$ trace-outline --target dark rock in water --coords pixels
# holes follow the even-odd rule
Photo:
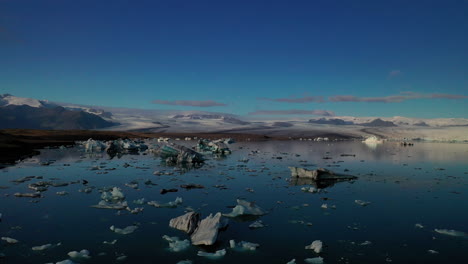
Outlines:
[[[385,121],[379,118],[378,118],[368,123],[364,123],[360,124],[359,125],[371,127],[396,127],[397,125],[390,121]]]
[[[160,194],[165,194],[169,192],[178,192],[178,189],[162,189],[160,192]]]

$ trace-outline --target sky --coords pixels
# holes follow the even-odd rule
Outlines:
[[[258,118],[312,116],[401,116],[427,118],[468,117],[468,1],[345,1],[321,0],[313,1],[199,0],[107,1],[85,0],[0,0],[0,93],[9,93],[17,96],[80,104],[149,109],[198,110],[229,113]]]

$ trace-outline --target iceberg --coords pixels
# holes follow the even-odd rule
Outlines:
[[[133,233],[137,228],[138,230],[138,226],[134,225],[125,227],[126,228],[120,229],[122,228],[117,228],[112,225],[110,228],[110,230],[118,234],[126,235],[129,234]]]
[[[197,227],[199,223],[200,219],[200,214],[195,212],[189,212],[181,216],[174,218],[170,220],[169,225],[171,227],[185,232],[189,234],[193,233]]]
[[[221,229],[227,226],[227,222],[222,217],[221,213],[217,212],[214,216],[211,214],[207,217],[202,220],[191,236],[192,244],[195,245],[213,245],[216,241],[218,234],[219,229]]]
[[[170,237],[166,235],[164,235],[163,238],[167,241],[169,242],[169,246],[170,250],[174,252],[178,252],[182,251],[186,249],[190,246],[190,241],[186,239],[185,240],[181,240],[177,237]]]
[[[314,251],[314,252],[318,254],[322,252],[323,246],[323,245],[322,241],[318,240],[313,241],[310,245],[309,245],[304,248],[306,249],[310,249]]]
[[[19,242],[19,241],[13,238],[7,237],[1,237],[1,240],[3,240],[10,244],[15,244]]]
[[[73,259],[79,260],[83,260],[91,258],[90,256],[90,252],[88,250],[84,249],[80,251],[72,251],[68,253],[68,256]]]
[[[461,231],[445,229],[435,229],[434,231],[440,234],[442,234],[452,236],[462,237],[467,236],[467,233]]]
[[[220,250],[219,250],[214,253],[210,253],[201,251],[198,251],[197,255],[200,256],[206,257],[212,259],[217,259],[221,258],[226,255],[226,250],[224,249]]]
[[[179,205],[183,203],[183,201],[181,197],[175,197],[177,198],[173,201],[167,203],[163,203],[163,204],[156,201],[151,201],[146,204],[159,208],[175,208]]]
[[[304,259],[305,262],[311,264],[323,264],[324,262],[322,257],[318,257],[314,258],[308,258]]]
[[[237,244],[234,240],[230,240],[229,242],[230,244],[230,248],[233,249],[240,251],[252,251],[256,250],[256,248],[260,246],[259,244],[248,242],[242,241],[238,243]]]
[[[266,213],[263,209],[257,206],[254,202],[250,202],[245,200],[237,199],[237,205],[233,208],[231,213],[227,214],[222,214],[227,217],[250,216],[258,216],[265,215]]]

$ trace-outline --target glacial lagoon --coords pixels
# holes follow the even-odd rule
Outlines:
[[[85,153],[82,146],[67,148],[41,150],[41,154],[0,170],[0,236],[6,238],[0,241],[0,263],[55,263],[69,259],[76,263],[177,263],[186,259],[196,263],[287,263],[294,259],[296,263],[305,263],[305,259],[322,257],[325,263],[465,263],[468,256],[468,144],[428,143],[417,143],[413,146],[402,146],[395,141],[369,146],[359,141],[329,142],[292,141],[240,142],[229,145],[233,153],[225,156],[205,155],[207,159],[202,167],[190,168],[166,165],[158,156],[151,154],[126,155],[111,158],[105,153]],[[171,251],[164,235],[190,240],[189,234],[169,227],[169,220],[194,210],[204,218],[210,214],[231,212],[238,198],[253,202],[267,212],[264,216],[237,218],[229,218],[228,226],[219,232],[217,242],[211,246],[190,246],[180,251]],[[336,172],[357,176],[356,180],[337,182],[318,186],[311,181],[291,178],[290,166],[310,169],[323,168]],[[100,209],[92,207],[101,201],[102,190],[119,187],[130,208],[145,208],[140,212],[131,213],[125,210]],[[42,198],[16,197],[14,193],[34,193],[27,186],[40,181],[53,181],[58,187],[49,186],[42,194]],[[230,249],[230,240],[252,242],[260,245],[254,250]],[[197,255],[199,251],[212,252],[224,249],[227,253],[216,260]],[[179,196],[183,202],[171,208],[159,208],[146,204],[151,201],[162,203],[174,202]],[[323,245],[320,254],[304,247],[319,239]],[[70,258],[68,252],[89,250],[89,258]],[[123,228],[133,226],[131,233],[117,234],[115,228]],[[184,189],[183,184],[199,184],[205,188]],[[251,224],[259,220],[265,225],[261,228],[248,228]],[[192,147],[195,141],[174,142]],[[13,182],[28,176],[34,176],[23,182]],[[161,195],[162,189],[178,189]],[[139,205],[133,202],[143,198],[145,202]],[[15,239],[18,243],[8,243],[7,238]],[[31,248],[49,244],[41,250]]]

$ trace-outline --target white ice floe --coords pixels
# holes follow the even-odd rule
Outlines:
[[[310,245],[309,245],[305,247],[305,249],[309,249],[313,250],[317,254],[322,252],[323,246],[323,245],[322,241],[318,240],[313,241]]]
[[[435,229],[435,232],[446,235],[453,236],[462,237],[467,236],[467,233],[460,231],[455,230],[441,229]]]
[[[286,263],[287,264],[296,264],[296,259],[292,259],[292,260]]]
[[[359,244],[361,246],[365,246],[370,245],[373,243],[370,241],[365,241]]]
[[[257,220],[259,221],[256,221],[249,225],[249,228],[254,229],[262,228],[265,227],[265,226],[261,220]]]
[[[328,205],[325,203],[326,204],[322,204],[321,207],[323,209],[328,209]]]
[[[305,192],[314,193],[318,193],[320,190],[313,187],[303,187],[302,186],[301,191]]]
[[[85,152],[89,153],[96,152],[100,152],[104,150],[107,146],[103,142],[98,140],[94,140],[91,138],[84,142]]]
[[[60,246],[61,244],[60,242],[56,244],[47,244],[39,246],[36,246],[32,247],[32,250],[35,251],[41,251],[53,248],[53,247]]]
[[[224,216],[231,217],[236,217],[246,215],[256,216],[260,216],[266,214],[266,212],[261,208],[257,206],[254,202],[250,202],[245,200],[238,199],[237,202],[238,204],[233,208],[231,213],[227,214],[223,214]]]
[[[305,262],[311,264],[323,264],[324,262],[323,258],[321,257],[317,257],[315,258],[308,258],[304,259]]]
[[[19,241],[13,238],[7,237],[1,237],[1,240],[3,240],[10,244],[15,244],[19,242]]]
[[[202,220],[191,236],[192,244],[197,245],[213,245],[216,241],[218,234],[218,230],[227,226],[227,220],[222,218],[221,213],[217,212],[214,216],[211,214],[207,217]]]
[[[136,204],[141,205],[145,204],[146,201],[145,198],[140,198],[142,199],[134,200],[133,203]]]
[[[230,240],[229,242],[230,244],[230,248],[233,249],[240,251],[252,251],[256,250],[256,248],[260,246],[259,244],[248,242],[242,241],[238,243],[237,244],[234,240]]]
[[[181,197],[177,197],[175,200],[167,203],[160,203],[156,201],[151,201],[146,204],[159,208],[174,208],[183,203],[183,199]]]
[[[121,189],[117,187],[113,187],[112,191],[108,192],[103,192],[101,196],[101,199],[107,202],[115,203],[118,202],[122,201],[125,199],[125,195],[121,192]]]
[[[91,258],[90,256],[90,252],[88,250],[84,249],[80,251],[72,251],[68,253],[68,256],[73,259],[79,260],[83,260]]]
[[[164,239],[169,242],[169,249],[174,252],[179,252],[187,249],[190,245],[190,241],[186,239],[185,240],[181,240],[177,237],[170,237],[166,235],[164,235],[163,238]]]
[[[112,225],[109,229],[118,234],[120,234],[125,235],[133,233],[137,228],[138,230],[138,226],[134,225],[128,226],[122,229],[121,228],[117,228]]]
[[[117,239],[116,239],[112,241],[104,241],[103,244],[114,245],[117,241]]]
[[[127,257],[126,255],[120,255],[122,256],[118,256],[116,259],[116,261],[124,261],[128,258]]]
[[[103,200],[101,200],[97,205],[93,205],[90,207],[101,209],[111,209],[120,210],[124,210],[128,209],[128,204],[126,201],[113,203],[110,203]]]
[[[226,255],[226,250],[224,249],[220,250],[219,250],[214,253],[210,253],[201,251],[198,251],[197,255],[200,256],[206,257],[212,259],[217,259],[221,258]]]
[[[370,148],[373,149],[375,149],[377,146],[378,145],[383,143],[383,140],[378,138],[375,136],[371,136],[366,139],[367,140],[361,141]]]
[[[355,200],[355,203],[362,206],[366,206],[370,204],[371,204],[371,202],[360,200]]]
[[[428,250],[428,253],[433,254],[437,254],[440,252],[433,250]]]
[[[422,224],[418,223],[414,225],[416,226],[414,227],[419,228],[424,228],[424,226]]]
[[[178,262],[176,263],[178,264],[190,264],[194,263],[190,260],[182,260]]]

